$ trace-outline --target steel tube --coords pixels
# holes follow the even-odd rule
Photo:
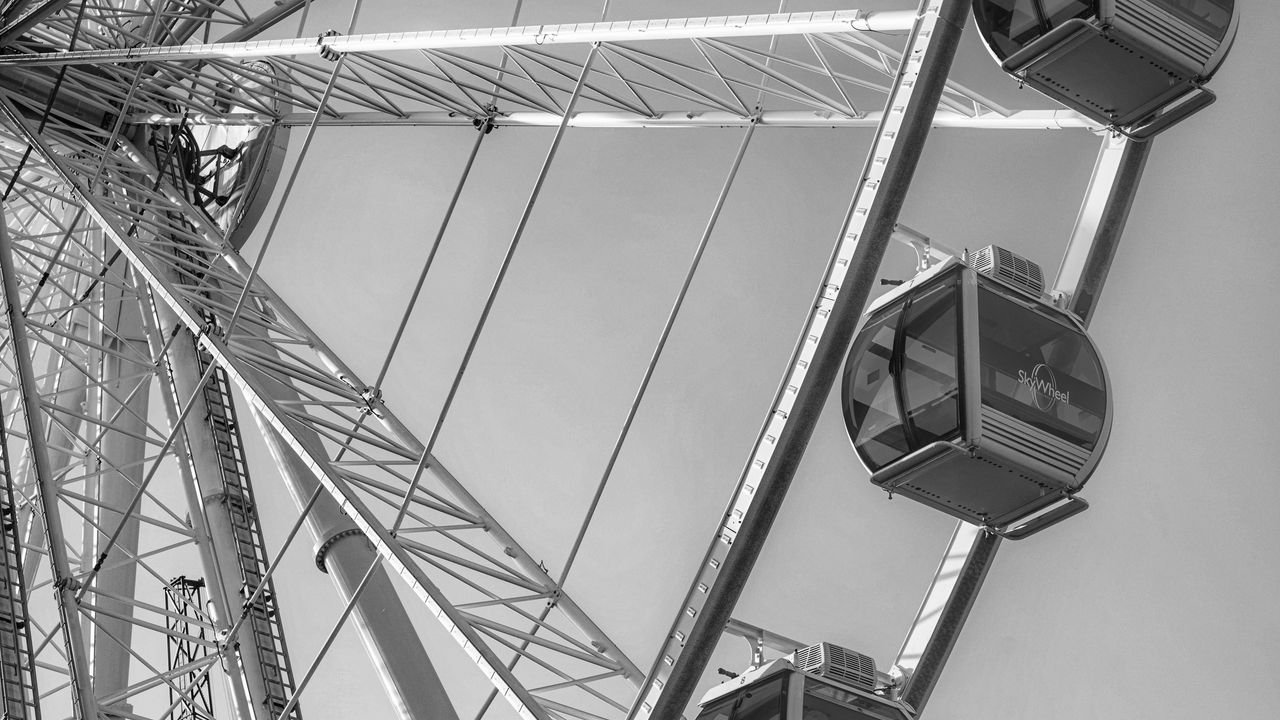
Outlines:
[[[852,117],[824,111],[767,110],[755,115],[696,109],[668,111],[647,115],[617,111],[587,111],[572,113],[567,124],[574,128],[744,128],[754,123],[760,126],[784,128],[875,128],[882,121],[883,113],[877,110]],[[990,112],[975,116],[940,108],[931,120],[935,128],[1006,130],[1030,130],[1099,129],[1094,121],[1070,110],[1017,110],[1007,116]],[[434,127],[472,126],[475,119],[469,115],[439,111],[419,111],[396,115],[374,112],[347,112],[338,117],[321,117],[320,126],[411,126]],[[166,115],[129,115],[129,123],[177,125],[185,120],[193,124],[265,126],[275,124],[292,127],[310,125],[313,113],[289,113],[278,119],[269,115],[253,113]],[[548,112],[514,111],[493,116],[491,122],[496,127],[557,127],[562,121],[562,115]]]
[[[320,55],[322,51],[356,53],[566,44],[612,43],[639,41],[708,38],[727,38],[848,32],[853,31],[904,32],[910,29],[917,15],[910,11],[880,11],[843,10],[822,12],[625,21],[493,28],[419,31],[218,43],[177,47],[161,46],[0,57],[0,66],[11,65],[23,66],[176,61],[227,58],[241,59],[289,56]]]
[[[1152,141],[1140,143],[1117,138],[1104,137],[1082,205],[1053,285],[1068,310],[1075,313],[1087,327],[1135,198]],[[898,695],[918,715],[922,713],[966,621],[1002,541],[1000,537],[960,522],[894,666],[906,679]]]
[[[669,337],[705,251],[713,234],[720,215],[750,144],[756,128],[754,123],[749,125],[736,151],[729,170],[717,196],[680,289],[670,310],[615,441],[582,523],[561,572],[558,583],[563,586],[566,581],[611,475]]]
[[[0,208],[0,275],[2,279],[6,318],[10,331],[14,365],[19,377],[30,451],[35,465],[39,498],[45,520],[44,526],[47,552],[50,561],[68,663],[68,671],[76,716],[81,720],[97,720],[99,711],[93,690],[87,650],[72,582],[73,576],[66,549],[56,483],[49,464],[40,396],[35,381],[24,316],[19,312],[20,300],[14,269],[14,258],[11,240]]]
[[[546,718],[546,712],[498,662],[493,650],[451,605],[441,601],[443,594],[347,485],[344,479],[310,443],[300,440],[296,423],[286,423],[283,412],[257,374],[249,369],[217,336],[202,336],[201,344],[227,369],[230,376],[290,448],[299,453],[300,461],[320,480],[396,571],[523,717]],[[16,130],[49,162],[52,170],[74,188],[74,193],[97,224],[118,244],[133,267],[146,277],[156,295],[174,308],[188,327],[199,329],[205,324],[165,280],[157,275],[152,260],[139,254],[138,244],[121,232],[111,213],[79,182],[9,103],[0,98],[0,108]],[[474,509],[473,515],[482,519],[491,539],[518,563],[526,574],[552,588],[554,582],[531,556],[516,543],[451,475],[436,463],[429,470],[460,505]],[[366,387],[349,367],[264,283],[254,293],[278,315],[294,337],[304,338],[319,361],[352,389],[353,397]],[[639,679],[639,672],[612,643],[568,597],[561,595],[557,606],[576,624],[602,654],[618,660],[628,668],[628,676]],[[187,217],[200,228],[199,242],[216,251],[234,273],[247,279],[249,268],[192,209]],[[420,454],[423,446],[381,403],[370,408],[413,456]],[[174,190],[162,183],[158,189],[179,206],[184,203]],[[155,172],[145,160],[135,158],[131,150],[131,162],[148,173]]]
[[[1109,138],[1104,141],[1054,287],[1067,295],[1066,309],[1076,314],[1087,326],[1096,305],[1130,212],[1136,199],[1137,190],[1153,141],[1138,142]]]
[[[792,481],[842,363],[874,283],[925,142],[972,0],[925,0],[920,4],[921,30],[930,13],[937,12],[932,33],[914,32],[909,51],[926,46],[922,58],[908,51],[885,110],[902,113],[897,131],[881,126],[837,242],[836,252],[795,355],[788,374],[754,455],[689,594],[701,596],[687,605],[693,616],[692,627],[680,625],[687,610],[683,607],[631,718],[679,719],[684,711],[753,568]],[[907,86],[901,81],[909,71],[915,80]],[[850,257],[843,256],[848,242],[855,243]],[[663,670],[668,657],[674,660],[669,673]],[[847,275],[836,267],[847,262]],[[762,467],[758,476],[753,475],[757,463]],[[665,686],[655,679],[665,674]],[[707,570],[715,553],[714,570]],[[751,477],[754,491],[745,484]]]
[[[78,369],[77,363],[69,362],[64,354],[76,353],[82,367],[87,367],[88,356],[79,355],[84,347],[65,337],[62,352],[50,353],[47,369],[52,385],[49,403],[58,412],[68,411],[62,421],[62,427],[49,427],[45,439],[47,457],[51,469],[56,473],[73,463],[72,450],[75,446],[73,438],[81,422],[79,412],[87,397],[88,377]],[[24,505],[20,514],[25,547],[42,551],[44,542],[39,538],[45,533],[43,516],[29,505]],[[28,578],[34,577],[39,563],[43,561],[41,552],[25,552],[23,559],[23,575]],[[84,311],[77,310],[72,326],[87,338],[88,328],[86,323],[76,321],[84,316]],[[18,473],[25,478],[30,469],[29,465]],[[24,459],[24,464],[29,464],[34,459],[29,454]]]
[[[86,528],[85,557],[91,558],[111,553],[133,558],[137,554],[140,528],[134,496],[143,482],[150,379],[132,379],[149,370],[140,361],[149,358],[138,308],[114,282],[102,284],[103,323],[114,331],[102,340],[110,349],[97,354],[101,357],[97,407],[89,410],[96,422],[111,425],[100,434],[98,451],[105,470],[90,481],[87,491],[97,504],[91,510],[100,528],[116,528],[112,538],[92,527]],[[125,647],[133,636],[133,607],[127,602],[102,596],[92,614],[97,620],[89,629],[95,692],[106,695],[128,687],[131,658]],[[127,562],[111,568],[101,568],[93,582],[93,590],[121,598],[134,597],[138,564]],[[123,701],[101,708],[109,715],[116,709],[132,713],[132,705]],[[104,633],[119,639],[119,643],[105,640]],[[123,272],[116,270],[116,279],[123,283]],[[114,540],[113,546],[103,544]]]
[[[366,587],[356,599],[354,623],[386,694],[402,720],[457,720],[456,712],[377,554],[330,493],[320,492],[307,518],[308,528],[319,545],[332,538],[342,536],[323,554],[322,561],[332,578],[344,603],[351,602],[366,572],[370,572]],[[253,417],[296,505],[302,509],[320,489],[319,480],[255,406],[251,406]],[[300,395],[274,383],[270,392],[277,401],[297,401]],[[319,437],[300,428],[295,430],[301,441],[311,444],[317,454],[323,452]]]
[[[287,18],[299,9],[304,7],[311,0],[281,0],[249,22],[233,30],[219,40],[219,43],[232,43],[248,40]]]
[[[214,629],[220,634],[227,631],[240,611],[241,590],[241,580],[232,561],[238,550],[228,512],[208,512],[208,505],[225,502],[220,479],[221,469],[211,427],[193,412],[182,416],[180,404],[184,399],[201,398],[197,391],[202,380],[193,337],[168,309],[149,303],[155,325],[148,334],[153,352],[167,360],[161,364],[164,406],[171,426],[183,422],[176,451],[192,524],[210,590],[209,597],[214,606]],[[229,696],[234,713],[246,720],[256,717],[255,708],[265,708],[268,695],[258,654],[252,650],[257,643],[248,625],[241,625],[233,642],[223,643],[220,654],[230,686]],[[162,354],[161,336],[171,327],[178,337]],[[238,655],[233,649],[237,646],[241,649]]]
[[[895,663],[895,670],[906,678],[897,695],[918,717],[929,698],[970,612],[1001,543],[1001,537],[961,521],[957,526],[939,568]]]

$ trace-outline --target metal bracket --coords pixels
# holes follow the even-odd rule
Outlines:
[[[752,657],[750,667],[754,669],[764,664],[764,649],[769,648],[785,654],[806,646],[805,643],[771,632],[761,627],[731,618],[724,628],[724,633],[744,638],[751,647]]]
[[[319,35],[316,42],[320,47],[319,53],[322,58],[336,63],[344,54],[332,48],[325,39],[341,35],[337,30],[329,29]]]
[[[939,264],[958,255],[955,251],[934,241],[928,236],[901,223],[896,223],[891,237],[894,241],[908,245],[916,252],[917,260],[916,274],[926,271],[934,265]]]
[[[372,387],[365,387],[359,392],[361,399],[365,402],[364,406],[360,408],[361,415],[372,415],[379,418],[384,417],[381,408],[386,406],[382,399],[382,392],[380,388]]]
[[[52,584],[53,589],[60,591],[65,588],[71,591],[78,591],[84,586],[79,580],[71,576],[65,576],[55,580]]]

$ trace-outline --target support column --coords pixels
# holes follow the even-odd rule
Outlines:
[[[1087,325],[1095,308],[1129,214],[1136,199],[1138,186],[1154,140],[1140,142],[1109,136],[1104,139],[1071,237],[1053,287],[1062,298],[1066,309],[1074,313]]]
[[[234,567],[235,542],[226,513],[206,513],[205,504],[220,493],[219,469],[211,431],[198,407],[187,414],[174,446],[208,591],[208,598],[213,607],[213,627],[221,641],[240,611],[241,580]],[[228,681],[228,700],[238,720],[271,720],[271,715],[263,711],[267,706],[263,670],[254,649],[255,642],[249,624],[242,624],[236,638],[221,643],[222,666]],[[184,404],[194,396],[199,403],[203,398],[195,392],[199,382],[194,340],[184,328],[178,331],[184,335],[169,345],[165,363],[161,365],[162,395],[170,427],[178,421]],[[153,356],[161,353],[168,338],[166,330],[180,327],[167,308],[159,309],[148,300],[145,312],[153,325],[147,334]]]
[[[972,608],[1001,542],[1000,537],[977,526],[961,522],[957,526],[923,603],[898,655],[892,673],[896,677],[905,678],[897,694],[898,699],[907,704],[918,718],[935,686]]]
[[[61,473],[75,461],[76,445],[74,438],[82,421],[79,416],[86,408],[88,378],[76,365],[87,368],[90,360],[87,355],[79,351],[83,346],[64,337],[60,353],[51,353],[46,368],[46,401],[68,412],[60,413],[66,427],[50,427],[45,441],[50,467],[54,473]],[[44,550],[44,517],[29,505],[24,505],[20,513],[20,525],[24,547]],[[29,580],[34,577],[43,559],[42,552],[27,552],[23,558],[23,576]],[[73,324],[72,334],[87,340],[89,331],[84,312],[78,309],[71,312],[81,320]],[[32,472],[32,458],[27,454],[17,477],[29,477]],[[63,354],[73,356],[74,362],[68,359]]]
[[[401,720],[458,720],[458,716],[384,568],[379,564],[356,602],[353,620],[385,691]],[[307,519],[307,525],[317,544],[316,563],[322,571],[330,574],[344,604],[349,601],[372,563],[381,562],[372,546],[330,494],[322,491]],[[253,416],[297,507],[301,510],[319,487],[319,482],[312,471],[303,463],[253,406]],[[273,385],[275,399],[280,401],[299,400],[297,394]],[[319,445],[319,437],[298,428],[300,438],[304,443]]]
[[[638,700],[630,719],[678,720],[685,709],[752,570],[796,472],[844,358],[872,288],[928,134],[971,4],[971,0],[923,0],[883,117],[841,230],[834,254],[779,393],[735,493]]]
[[[56,484],[51,471],[45,440],[45,423],[39,393],[35,382],[24,317],[21,312],[11,240],[0,209],[0,279],[3,285],[5,318],[11,338],[14,367],[19,377],[30,451],[35,465],[40,504],[43,511],[46,545],[51,567],[67,660],[74,715],[80,720],[98,720],[98,707],[94,694],[87,653],[74,586],[75,582],[66,549]]]
[[[378,564],[356,602],[353,619],[363,644],[384,688],[401,720],[458,720],[457,714],[386,571],[373,547],[329,493],[321,491],[307,518],[307,526],[317,544],[316,562],[320,570],[330,574],[344,604],[349,601],[372,564]],[[256,406],[251,406],[255,420],[297,507],[303,508],[320,487],[316,476],[260,414]],[[302,398],[298,393],[278,383],[270,383],[267,390],[275,401],[295,404]],[[298,426],[295,431],[300,442],[313,448],[317,457],[325,456],[318,434]],[[255,349],[264,354],[276,354],[272,346],[264,342]],[[251,326],[244,322],[241,329],[249,331]]]
[[[1066,251],[1052,287],[1062,307],[1076,314],[1086,326],[1091,318],[1134,200],[1152,141],[1136,142],[1119,137],[1105,136]],[[1002,541],[1000,537],[963,522],[959,524],[895,662],[895,672],[906,679],[898,695],[918,715],[923,711],[973,606]]]
[[[106,350],[101,352],[99,402],[90,412],[106,430],[102,433],[98,451],[101,472],[88,493],[98,505],[89,508],[98,529],[87,528],[85,558],[97,558],[109,553],[111,559],[124,562],[108,562],[94,579],[95,603],[104,611],[95,613],[95,622],[88,626],[95,691],[104,696],[128,689],[132,658],[128,650],[133,634],[133,604],[110,597],[133,598],[136,590],[137,564],[127,560],[138,552],[139,530],[138,511],[124,515],[143,481],[146,450],[147,418],[152,367],[145,362],[149,356],[139,306],[118,287],[126,282],[123,271],[114,270],[113,282],[102,283],[104,332],[101,340]],[[133,710],[129,703],[122,701],[102,709],[110,717],[118,709],[125,716]],[[123,529],[112,548],[103,547],[109,536],[123,522]]]

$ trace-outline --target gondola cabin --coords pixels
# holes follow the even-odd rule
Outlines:
[[[1042,278],[1036,265],[993,245],[971,256],[968,263],[954,258],[932,268],[879,299],[867,314],[846,360],[841,391],[846,427],[857,455],[871,473],[871,482],[892,494],[900,494],[1014,539],[1026,537],[1088,507],[1076,494],[1094,470],[1110,432],[1110,403],[1106,372],[1098,353],[1077,318],[1042,299]]]
[[[1235,0],[974,0],[974,16],[985,45],[1005,71],[1039,91],[1104,124],[1114,126],[1138,139],[1150,137],[1213,102],[1215,96],[1204,86],[1220,66],[1235,38],[1239,17]]]
[[[766,663],[710,690],[703,698],[697,720],[911,720],[911,716],[901,704],[887,697],[887,688],[879,680],[871,658],[833,645],[825,643],[798,650],[789,657]]]

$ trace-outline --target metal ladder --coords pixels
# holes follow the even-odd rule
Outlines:
[[[249,479],[248,470],[235,413],[230,381],[222,368],[216,367],[203,391],[208,414],[208,422],[213,434],[219,459],[226,511],[229,515],[237,547],[237,562],[241,575],[241,598],[249,598],[262,583],[268,559]],[[248,610],[247,626],[251,629],[267,692],[266,704],[270,718],[279,718],[296,686],[288,656],[282,622],[275,599],[273,584],[268,579],[266,588]],[[211,357],[197,346],[202,374],[212,361]],[[288,717],[294,720],[301,720],[301,709],[295,704]]]
[[[28,625],[26,598],[22,571],[12,476],[5,430],[0,420],[0,498],[0,704],[0,715],[7,720],[38,720],[40,716],[33,661],[33,653]]]

